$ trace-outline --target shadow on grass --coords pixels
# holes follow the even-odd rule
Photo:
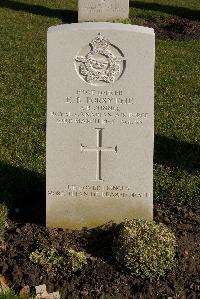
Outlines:
[[[182,7],[177,6],[173,6],[162,4],[154,3],[150,3],[139,1],[137,1],[133,0],[135,1],[130,1],[130,7],[137,8],[145,10],[150,10],[157,11],[170,14],[178,17],[190,19],[188,20],[199,20],[200,18],[200,11]]]
[[[11,219],[21,223],[25,223],[27,222],[44,225],[45,223],[45,180],[44,176],[38,174],[30,171],[4,164],[0,162],[0,202],[4,203],[8,206],[10,213],[10,217]]]
[[[174,139],[171,139],[164,136],[157,135],[155,136],[154,157],[154,162],[158,164],[159,164],[173,168],[174,167],[187,170],[190,173],[195,172],[200,169],[200,147],[196,144],[192,144]]]
[[[61,19],[63,23],[76,23],[78,20],[78,15],[77,11],[57,9],[49,8],[44,6],[28,4],[29,3],[23,3],[14,1],[6,0],[2,1],[0,0],[0,7],[5,8],[11,9],[17,11],[23,11],[25,12],[43,16],[57,18]]]
[[[45,177],[37,173],[11,166],[5,164],[0,162],[0,202],[4,202],[10,209],[10,218],[18,222],[25,223],[27,222],[45,225]],[[167,167],[183,169],[187,170],[187,172],[194,172],[200,169],[200,147],[196,145],[191,144],[162,136],[156,136],[155,141],[154,162]]]

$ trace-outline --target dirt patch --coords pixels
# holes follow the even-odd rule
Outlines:
[[[59,229],[49,229],[41,226],[30,224],[22,225],[9,221],[5,237],[5,241],[6,251],[0,254],[0,273],[7,277],[12,285],[19,291],[21,287],[28,285],[32,287],[41,284],[46,284],[48,292],[52,292],[56,289],[64,293],[65,298],[73,299],[80,298],[117,298],[121,299],[126,298],[166,298],[170,297],[175,298],[196,299],[200,297],[200,232],[199,228],[200,220],[200,205],[196,205],[186,206],[174,204],[155,204],[154,211],[154,220],[157,222],[164,222],[176,235],[178,244],[177,251],[177,267],[171,271],[163,278],[156,282],[152,282],[132,276],[122,271],[113,261],[111,255],[111,248],[113,236],[116,234],[117,227],[106,229],[76,231]],[[89,255],[87,264],[79,271],[72,273],[66,268],[58,272],[56,276],[47,275],[42,267],[32,264],[29,259],[29,254],[42,244],[49,247],[53,246],[61,253],[64,247],[87,251]]]
[[[160,39],[167,40],[165,39],[176,40],[191,40],[200,39],[200,22],[196,21],[192,21],[187,19],[183,19],[173,18],[174,19],[170,19],[161,21],[155,20],[157,21],[146,22],[144,25],[155,29],[156,35],[159,40]]]

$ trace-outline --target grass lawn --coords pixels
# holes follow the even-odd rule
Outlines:
[[[19,198],[22,193],[29,196],[32,191],[44,192],[45,162],[46,92],[46,34],[48,26],[76,21],[77,1],[73,0],[66,1],[34,0],[12,1],[8,0],[0,2],[0,59],[0,111],[1,115],[0,136],[0,200],[10,207],[15,205],[15,198]],[[184,41],[156,40],[155,98],[155,154],[154,177],[154,201],[171,200],[179,202],[197,200],[199,196],[200,184],[199,169],[200,137],[199,122],[200,64],[199,40]],[[145,20],[177,18],[197,19],[198,15],[197,8],[200,0],[150,0],[148,1],[130,1],[130,15],[133,23],[142,24]],[[31,200],[27,197],[27,202]]]
[[[193,19],[196,20],[198,17],[199,19],[200,11],[198,10],[199,6],[199,1],[197,0],[189,0],[191,1],[183,0],[131,0],[130,3],[131,10],[130,13],[131,16],[138,17],[145,20],[164,19],[168,19],[173,17]]]

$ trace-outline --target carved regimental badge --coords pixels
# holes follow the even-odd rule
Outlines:
[[[113,45],[99,33],[97,37],[90,42],[89,45],[85,47],[80,50],[75,58],[75,63],[77,74],[85,81],[90,84],[95,85],[104,85],[113,83],[119,79],[123,74],[125,69],[126,63],[123,53],[117,47]]]

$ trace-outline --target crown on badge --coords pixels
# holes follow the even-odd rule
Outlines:
[[[98,32],[98,36],[91,41],[91,43],[90,43],[94,51],[97,50],[104,49],[102,50],[107,50],[110,44],[110,42],[106,39],[99,33]]]

